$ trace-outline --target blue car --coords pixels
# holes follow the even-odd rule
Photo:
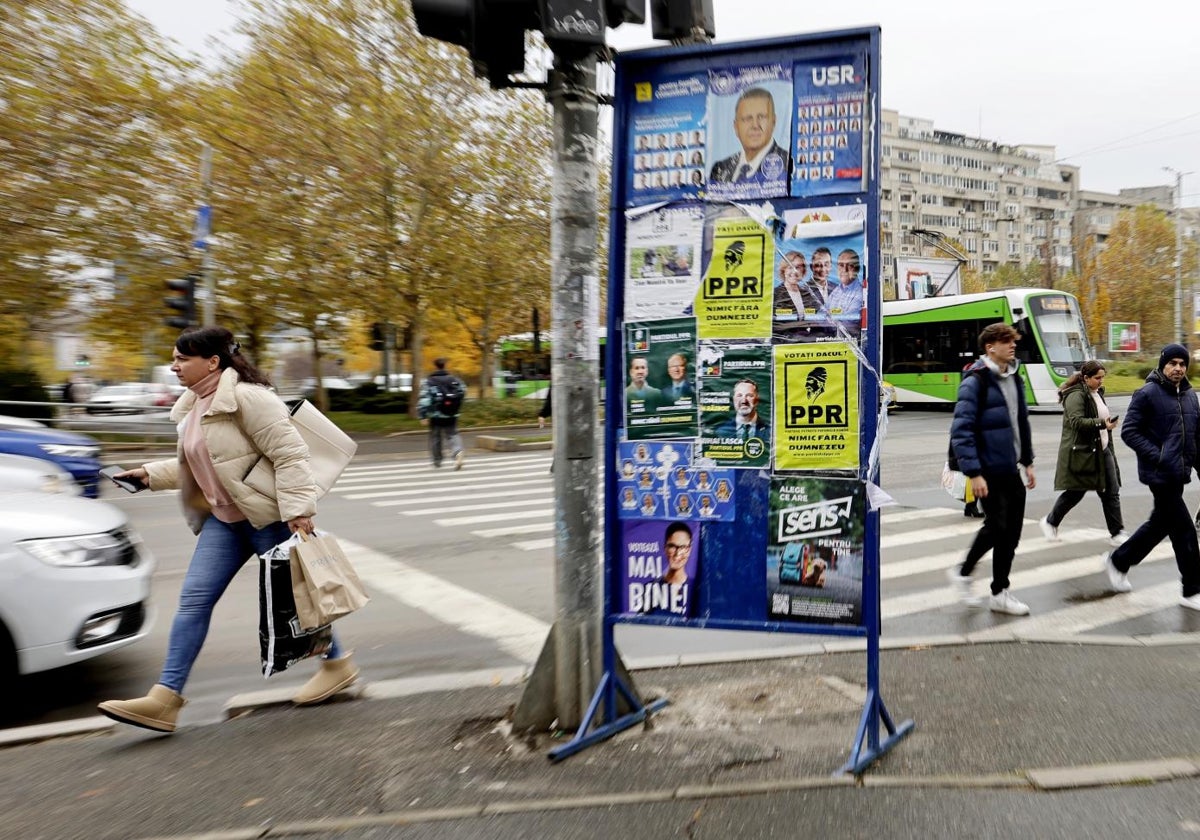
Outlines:
[[[100,445],[96,440],[86,435],[53,429],[35,421],[16,417],[0,416],[0,453],[20,455],[51,461],[66,470],[80,486],[83,495],[90,498],[97,498],[99,494]]]

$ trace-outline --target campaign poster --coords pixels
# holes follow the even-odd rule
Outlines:
[[[712,252],[705,273],[695,298],[694,308],[700,338],[768,338],[771,333],[771,286],[770,275],[774,254],[773,238],[766,228],[753,219],[745,217],[724,217],[713,221]]]
[[[861,625],[863,620],[862,593],[865,522],[864,484],[858,480],[820,477],[772,477],[768,519],[770,529],[767,554],[767,606],[769,618],[777,621],[828,624]]]
[[[692,314],[693,302],[700,283],[701,242],[704,222],[704,208],[697,204],[684,204],[661,207],[642,212],[626,211],[626,270],[624,316],[626,321],[640,321],[678,317]]]
[[[733,470],[693,465],[693,444],[676,441],[623,441],[618,443],[617,486],[617,509],[619,519],[650,519],[673,518],[731,522],[736,520],[735,479]]]
[[[624,327],[627,370],[626,405],[626,434],[629,439],[674,438],[693,438],[697,433],[696,370],[696,322],[693,317],[658,321],[625,323]]]
[[[695,614],[695,587],[700,566],[699,522],[675,519],[656,521],[626,521],[621,523],[621,549],[618,555],[620,564],[620,612],[627,613],[674,616],[685,619]]]
[[[959,261],[954,259],[936,258],[918,258],[899,256],[895,259],[896,281],[896,298],[902,300],[915,300],[938,296],[958,295],[962,293],[962,280]]]
[[[692,74],[656,76],[635,80],[628,124],[629,164],[625,170],[627,206],[675,201],[702,196],[707,178],[707,140],[705,124],[709,80],[704,72]]]
[[[866,313],[867,287],[865,258],[866,250],[864,218],[859,207],[855,219],[839,208],[831,208],[841,219],[823,211],[810,209],[802,213],[784,212],[783,237],[776,242],[772,295],[772,340],[778,343],[850,340],[862,340]]]
[[[794,68],[793,176],[791,183],[791,196],[812,196],[863,192],[866,188],[865,153],[868,147],[867,117],[866,53],[860,52],[795,62]]]
[[[791,66],[783,63],[768,63],[709,70],[709,152],[711,163],[708,173],[708,199],[733,201],[787,196],[790,168],[791,129],[793,99]]]
[[[700,387],[700,456],[718,467],[761,468],[770,465],[772,450],[771,419],[771,346],[764,342],[733,343],[702,340],[699,345]]]
[[[1108,351],[1113,352],[1140,352],[1141,347],[1140,336],[1140,322],[1108,322]]]
[[[858,362],[851,347],[840,342],[774,345],[774,384],[775,470],[812,470],[857,469],[859,465],[859,427]]]

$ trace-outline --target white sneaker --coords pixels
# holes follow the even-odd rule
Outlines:
[[[1019,616],[1028,615],[1030,611],[1028,606],[1014,597],[1007,588],[999,593],[991,595],[989,602],[989,609],[994,612],[1002,613]]]
[[[1179,602],[1181,606],[1195,610],[1200,610],[1200,593],[1189,596],[1181,596]]]
[[[1109,544],[1115,547],[1120,546],[1128,540],[1129,536],[1128,531],[1123,530],[1115,534],[1111,535],[1108,539]]]
[[[1050,524],[1047,516],[1040,519],[1038,523],[1043,535],[1048,541],[1055,542],[1060,541],[1057,527]]]
[[[947,577],[955,594],[962,603],[969,606],[976,606],[982,601],[979,597],[973,594],[972,589],[973,582],[971,576],[959,574],[959,566],[947,568]]]
[[[1111,552],[1106,552],[1103,557],[1105,571],[1111,588],[1114,592],[1121,593],[1127,593],[1133,590],[1132,585],[1128,579],[1127,574],[1119,571],[1113,564],[1111,558]],[[1196,608],[1200,609],[1200,605]]]
[[[454,469],[457,471],[462,469],[464,462],[464,451],[460,450],[454,457],[455,465]]]

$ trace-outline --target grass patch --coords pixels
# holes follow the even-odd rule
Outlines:
[[[538,400],[488,398],[468,400],[463,404],[458,423],[460,429],[510,425],[517,426],[536,424],[542,401]],[[401,413],[387,414],[370,414],[352,411],[335,411],[329,413],[330,418],[342,429],[349,433],[378,434],[382,435],[423,429],[419,421]]]

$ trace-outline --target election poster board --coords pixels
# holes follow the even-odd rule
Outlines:
[[[872,614],[878,620],[878,514],[869,509],[870,487],[878,478],[872,452],[879,426],[879,342],[883,277],[879,273],[879,30],[866,28],[825,35],[791,36],[760,42],[624,52],[616,60],[611,258],[609,266],[608,369],[608,425],[605,560],[607,614],[612,621],[785,632],[867,635]]]
[[[1140,322],[1109,322],[1108,337],[1108,352],[1120,352],[1137,353],[1141,351],[1140,332]]]
[[[902,300],[962,294],[962,279],[959,261],[952,259],[900,256],[895,259],[896,277],[896,298]]]

